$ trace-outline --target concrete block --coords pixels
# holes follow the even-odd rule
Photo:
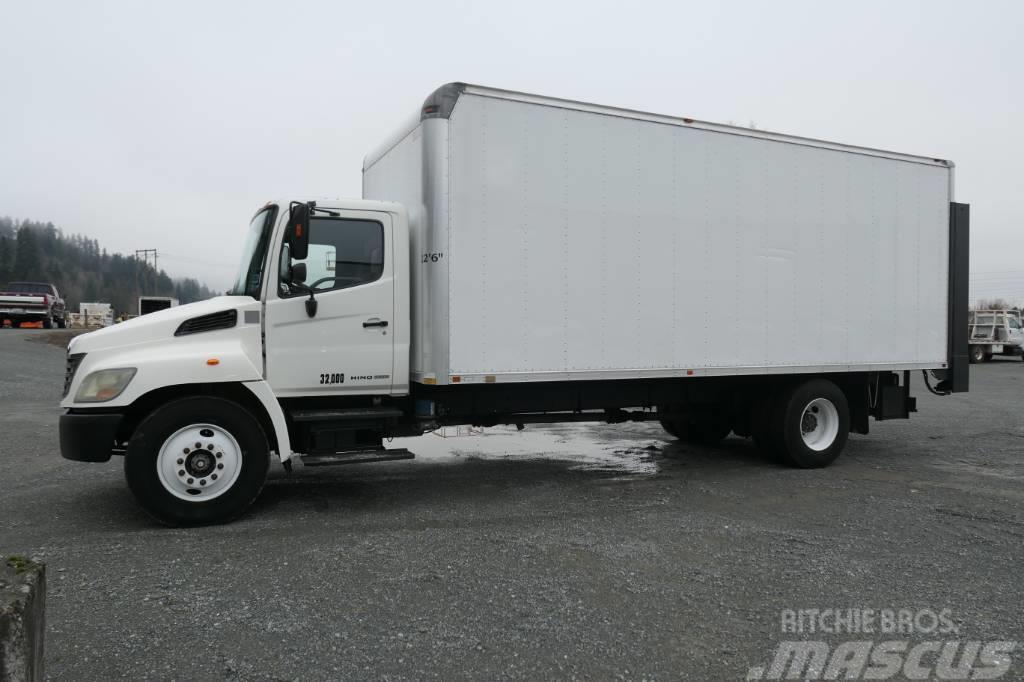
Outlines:
[[[43,564],[20,557],[0,557],[0,682],[35,682],[43,679],[43,648],[45,628],[45,568]]]

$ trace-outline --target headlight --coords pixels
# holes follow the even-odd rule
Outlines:
[[[113,399],[120,395],[127,386],[136,372],[136,368],[120,368],[96,371],[89,374],[83,381],[76,393],[74,402],[105,402]]]

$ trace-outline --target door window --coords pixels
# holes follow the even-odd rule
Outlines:
[[[292,263],[306,263],[305,286],[314,287],[317,292],[322,292],[353,287],[376,281],[382,276],[384,265],[384,230],[381,222],[366,220],[315,217],[310,220],[308,254],[305,260],[292,259]],[[301,291],[282,282],[280,288],[283,296],[301,295]]]

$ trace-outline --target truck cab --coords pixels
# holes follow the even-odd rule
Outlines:
[[[408,230],[404,207],[381,201],[306,199],[269,202],[251,218],[234,286],[226,296],[158,311],[70,340],[60,426],[62,456],[79,461],[103,461],[136,448],[143,455],[126,457],[126,478],[138,498],[154,516],[167,523],[189,523],[232,516],[251,501],[236,483],[243,471],[263,481],[271,450],[288,466],[294,452],[329,455],[346,448],[359,460],[407,458],[405,452],[380,453],[381,419],[398,429],[395,400],[407,396],[409,339]],[[293,223],[297,207],[303,218]]]

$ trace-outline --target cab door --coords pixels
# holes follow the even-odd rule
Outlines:
[[[388,213],[331,209],[332,215],[314,214],[310,220],[308,254],[304,260],[291,260],[293,272],[305,266],[304,287],[312,287],[317,309],[312,317],[307,311],[308,291],[282,280],[280,262],[288,259],[289,248],[283,245],[275,260],[279,264],[266,294],[265,332],[266,378],[277,395],[283,397],[329,395],[390,394],[393,381],[394,337],[391,331],[394,311],[394,238],[391,217]]]

